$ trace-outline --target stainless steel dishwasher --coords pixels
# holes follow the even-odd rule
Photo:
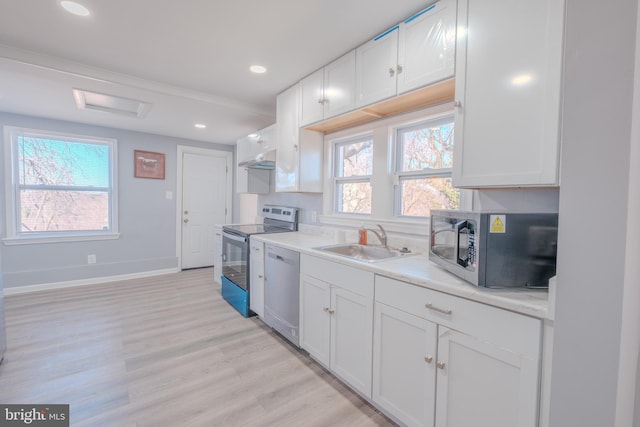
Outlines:
[[[264,307],[264,322],[278,332],[294,344],[299,347],[299,282],[300,258],[298,252],[267,244],[265,250]]]

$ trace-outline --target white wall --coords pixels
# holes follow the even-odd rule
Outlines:
[[[176,194],[177,170],[176,145],[187,145],[233,152],[233,146],[199,142],[149,134],[5,113],[0,112],[0,127],[6,125],[118,139],[118,169],[117,173],[119,197],[118,202],[120,239],[112,240],[19,245],[8,246],[1,243],[2,265],[0,269],[3,273],[5,289],[25,286],[94,279],[104,277],[133,274],[177,268],[176,245],[176,197],[167,201],[166,190]],[[164,180],[155,180],[134,178],[133,165],[133,149],[161,152],[166,154],[166,171]],[[87,265],[87,254],[96,254],[97,264]],[[0,227],[0,237],[6,237],[3,215]],[[4,195],[0,200],[0,211],[5,212]],[[0,150],[0,164],[4,165],[4,150]],[[4,174],[0,174],[0,188],[4,188]]]
[[[639,260],[640,256],[640,215],[640,30],[640,9],[637,13],[634,98],[632,114],[632,124],[630,156],[630,166],[627,227],[628,235],[626,249],[625,282],[623,299],[620,362],[618,381],[616,426],[620,427],[633,425],[640,426],[640,371],[639,367],[640,359],[640,266]]]
[[[625,284],[631,285],[625,275],[625,251],[628,229],[629,160],[630,156],[637,0],[614,1],[606,4],[592,0],[567,0],[567,21],[566,34],[561,169],[561,183],[559,207],[559,234],[554,346],[552,366],[550,418],[551,427],[597,427],[614,426],[617,406],[620,358],[623,299]]]

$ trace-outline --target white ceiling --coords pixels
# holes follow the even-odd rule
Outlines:
[[[88,17],[74,16],[62,9],[58,0],[19,1],[0,0],[0,111],[99,125],[203,141],[233,144],[238,138],[275,122],[275,103],[276,95],[305,76],[433,2],[429,0],[190,0],[186,1],[146,0],[77,0],[92,12]],[[139,119],[92,110],[76,109],[72,92],[73,87],[149,102],[153,105],[145,118]],[[265,75],[253,75],[248,69],[251,64],[260,64],[269,68]],[[203,130],[193,128],[195,123],[204,123],[208,127]]]

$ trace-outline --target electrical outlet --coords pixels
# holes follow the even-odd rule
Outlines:
[[[88,256],[88,261],[87,259],[88,264],[95,264],[96,262],[96,256],[95,254],[91,254],[89,255]]]

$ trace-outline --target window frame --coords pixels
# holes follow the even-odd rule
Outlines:
[[[347,177],[339,176],[339,171],[338,166],[342,167],[344,160],[341,155],[340,147],[370,140],[372,141],[372,158],[375,144],[374,135],[371,131],[364,134],[352,135],[345,138],[337,139],[332,141],[332,148],[333,152],[332,163],[333,193],[333,205],[332,210],[334,214],[341,215],[352,215],[360,217],[370,217],[372,213],[348,212],[339,210],[342,204],[340,200],[341,196],[340,185],[351,183],[368,183],[372,188],[373,164],[372,165],[372,173],[368,175],[356,175]],[[373,187],[371,196],[373,200]]]
[[[426,216],[406,215],[402,214],[402,182],[411,180],[435,178],[452,178],[453,168],[426,168],[416,171],[403,171],[402,168],[404,153],[401,134],[425,128],[451,123],[455,126],[455,119],[453,111],[450,112],[427,117],[420,120],[402,124],[393,127],[393,151],[394,155],[393,162],[394,188],[394,217],[405,220],[412,220],[429,218]],[[463,195],[462,189],[458,188],[460,195],[460,210],[463,205],[462,199]]]
[[[56,242],[73,241],[115,239],[119,238],[118,222],[117,157],[117,140],[113,138],[108,138],[45,130],[11,126],[4,126],[5,205],[6,216],[6,236],[2,241],[7,245]],[[18,139],[22,136],[26,136],[47,139],[55,139],[65,141],[107,146],[109,154],[109,186],[97,188],[86,186],[85,189],[91,188],[106,191],[109,202],[109,216],[110,230],[47,231],[23,233],[18,226],[20,202],[20,190],[29,186],[20,185],[18,175],[19,169],[18,146]],[[55,186],[51,188],[62,189],[79,189],[84,187]]]

